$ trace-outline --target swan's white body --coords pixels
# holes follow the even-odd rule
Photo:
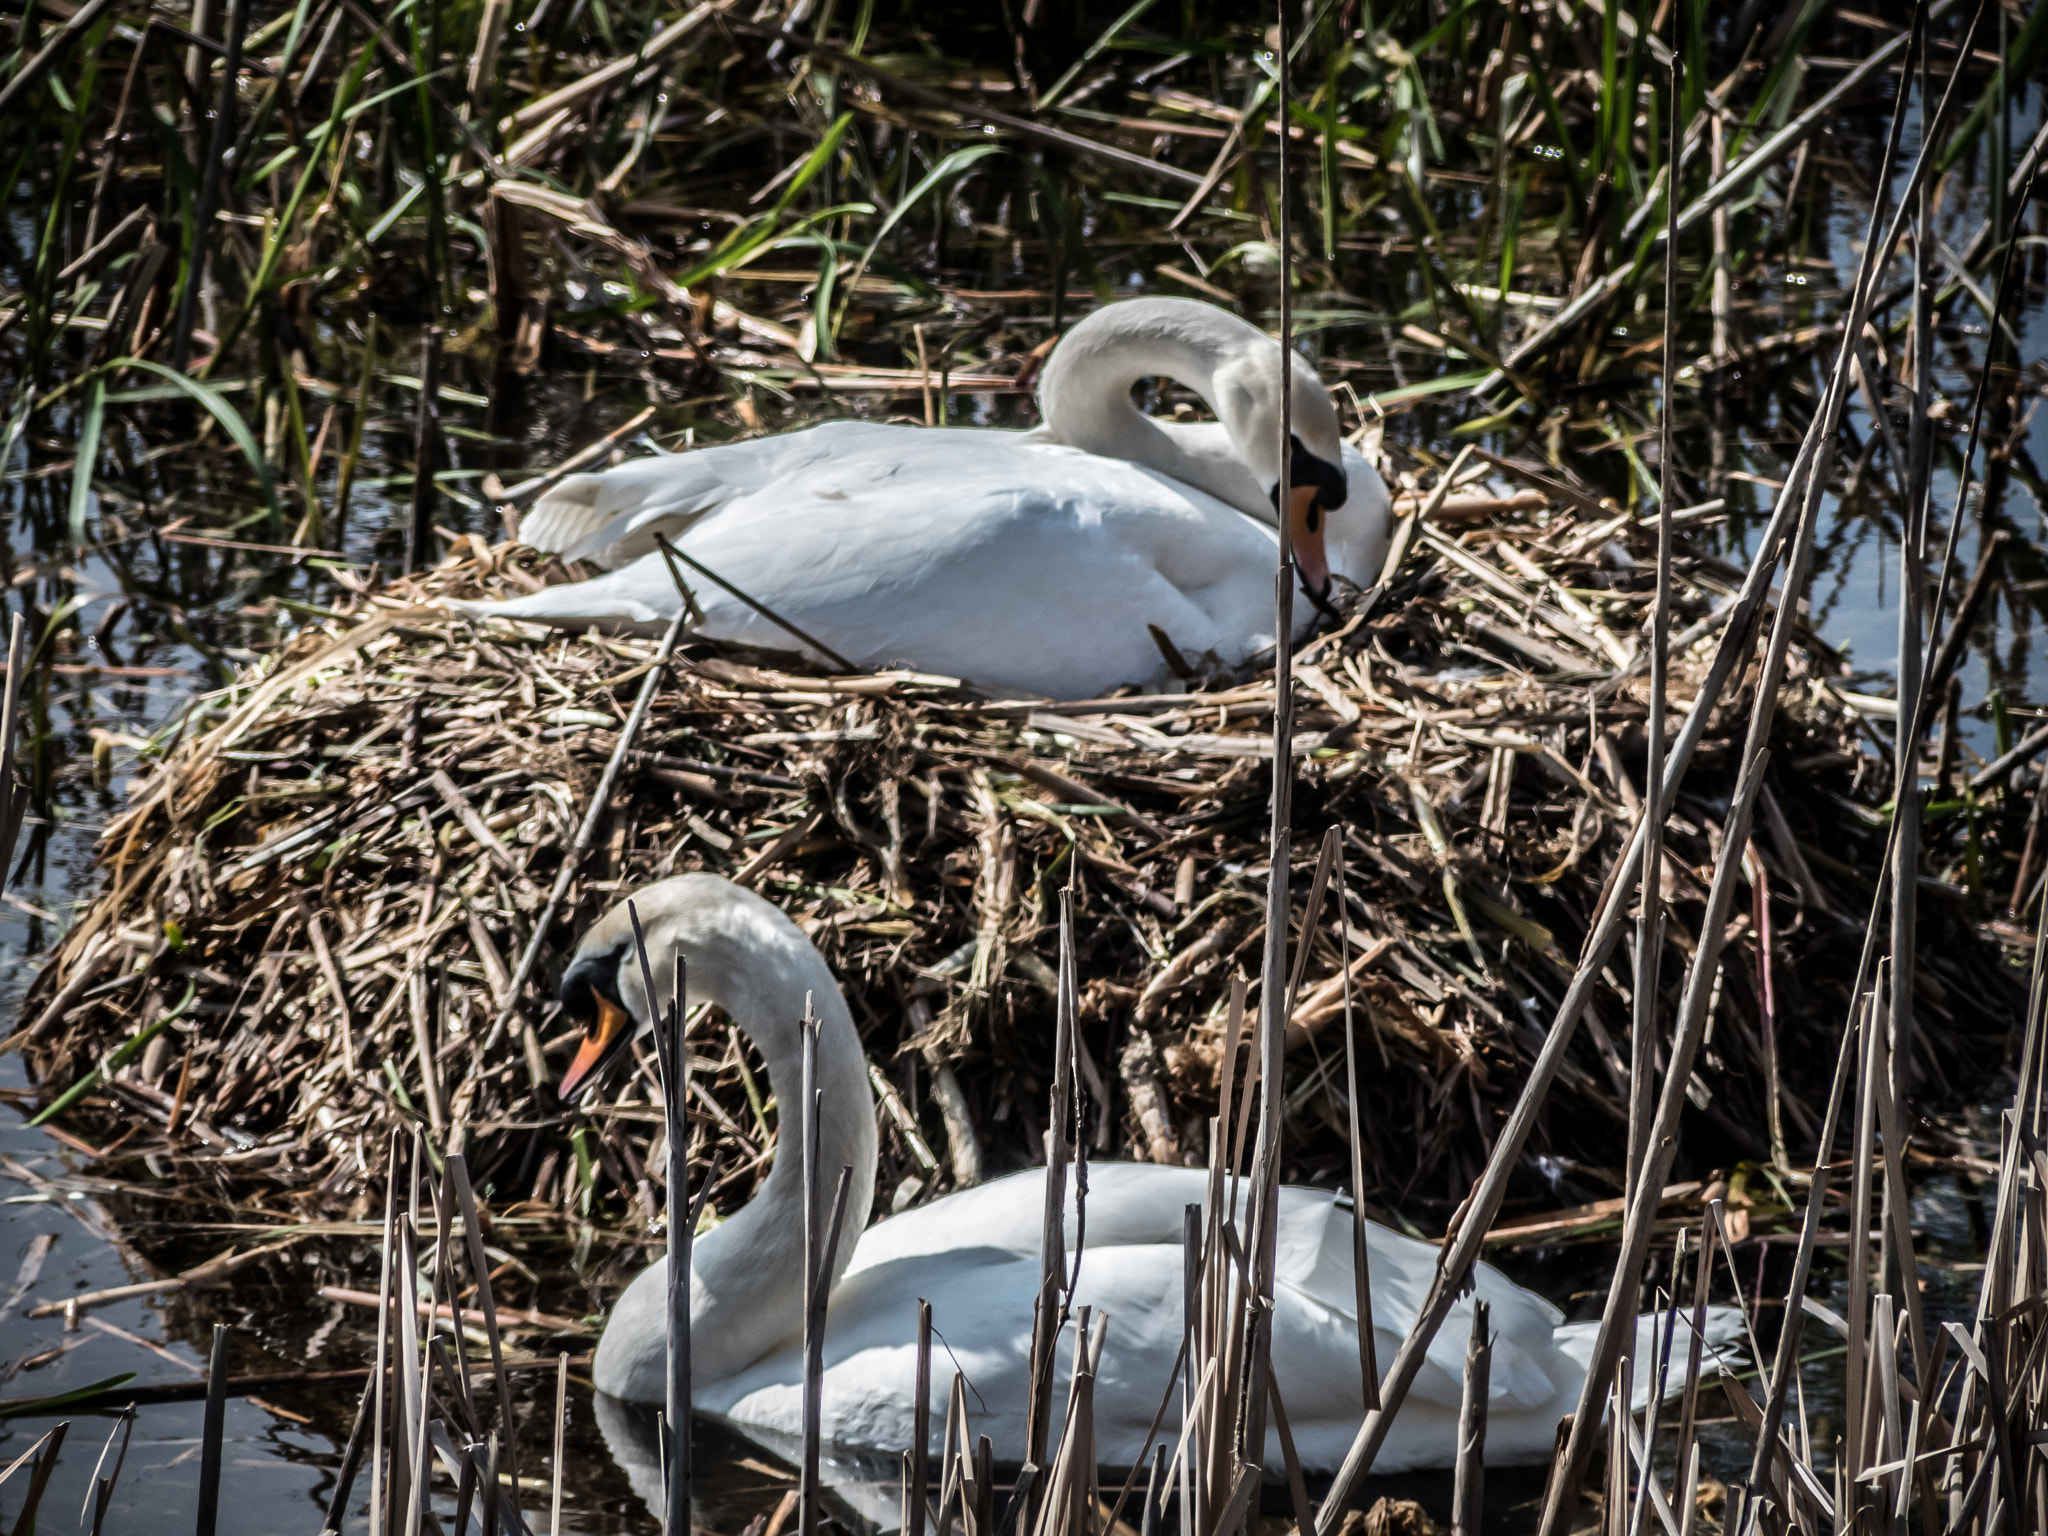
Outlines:
[[[934,1374],[933,1424],[942,1425],[952,1369],[967,1377],[975,1435],[988,1434],[1001,1455],[1020,1457],[1026,1436],[1031,1304],[1039,1280],[1038,1233],[1043,1211],[1043,1170],[1034,1168],[885,1220],[863,1234],[829,1304],[822,1430],[835,1445],[877,1451],[902,1450],[913,1438],[917,1300],[928,1300],[945,1347]],[[1090,1168],[1085,1251],[1073,1300],[1106,1315],[1109,1329],[1093,1399],[1097,1455],[1103,1466],[1133,1465],[1173,1371],[1182,1331],[1184,1207],[1205,1204],[1205,1171],[1109,1162]],[[1300,1463],[1310,1474],[1335,1472],[1363,1417],[1348,1205],[1330,1192],[1290,1186],[1282,1190],[1273,1361]],[[1485,1455],[1495,1466],[1540,1462],[1552,1452],[1559,1419],[1573,1410],[1598,1323],[1569,1324],[1543,1299],[1482,1264],[1475,1293],[1490,1304],[1495,1332]],[[1374,1466],[1385,1473],[1449,1466],[1454,1458],[1470,1300],[1443,1325]],[[801,1334],[794,1327],[769,1353],[734,1374],[694,1384],[695,1407],[792,1442],[801,1434]],[[596,1382],[607,1393],[654,1402],[662,1392],[664,1260],[639,1276],[614,1308],[597,1358]],[[1375,1225],[1368,1227],[1377,1359],[1389,1362],[1428,1292],[1438,1252],[1434,1246]],[[1660,1317],[1645,1316],[1632,1357],[1654,1358]],[[1275,1430],[1266,1447],[1269,1471],[1284,1465]],[[1179,1392],[1163,1421],[1169,1437],[1179,1431]],[[1064,1401],[1069,1350],[1061,1350],[1056,1401]],[[1077,1231],[1069,1194],[1068,1241]],[[1733,1325],[1717,1315],[1717,1339]]]
[[[1001,1458],[1022,1455],[1044,1179],[1042,1168],[1014,1175],[888,1219],[843,1246],[828,1311],[823,1402],[823,1436],[841,1447],[899,1453],[912,1439],[917,1300],[929,1300],[944,1350],[932,1377],[934,1436],[943,1424],[952,1368],[967,1376],[976,1434],[989,1434]],[[847,1231],[864,1226],[877,1166],[873,1104],[850,1014],[810,942],[770,904],[715,877],[690,874],[635,895],[657,975],[675,947],[686,955],[691,1000],[717,999],[763,1051],[779,1102],[790,1103],[801,1051],[793,1024],[810,996],[823,1021],[817,1078],[825,1097],[818,1158],[829,1181],[841,1165],[853,1168]],[[1184,1207],[1205,1202],[1206,1172],[1110,1162],[1091,1167],[1076,1301],[1108,1316],[1108,1335],[1094,1392],[1097,1457],[1107,1465],[1133,1464],[1171,1376],[1182,1332]],[[784,1120],[775,1165],[757,1198],[694,1245],[691,1328],[694,1402],[776,1445],[801,1432],[800,1205],[792,1122]],[[1303,1467],[1333,1472],[1362,1418],[1349,1208],[1325,1190],[1283,1188],[1272,1358]],[[1537,1461],[1550,1454],[1559,1418],[1573,1409],[1597,1323],[1567,1324],[1549,1303],[1481,1264],[1475,1293],[1490,1303],[1495,1337],[1486,1450],[1493,1463]],[[1384,1472],[1451,1464],[1470,1299],[1441,1330],[1375,1465]],[[615,1397],[658,1403],[665,1393],[665,1259],[638,1276],[615,1304],[593,1362],[596,1386]],[[1430,1286],[1438,1250],[1374,1225],[1368,1228],[1378,1358],[1388,1361]],[[622,907],[586,935],[571,973],[617,974],[617,993],[635,1018],[646,1018]],[[1723,1308],[1713,1316],[1714,1342],[1732,1335],[1740,1315]],[[1653,1348],[1655,1319],[1643,1319],[1635,1356]],[[1282,1465],[1276,1437],[1268,1443],[1268,1468]],[[1070,1189],[1067,1241],[1078,1235]],[[1164,1423],[1178,1431],[1178,1393]]]
[[[1108,306],[1082,321],[1053,352],[1040,391],[1044,426],[1028,432],[838,422],[778,436],[635,461],[600,474],[570,476],[540,501],[521,532],[533,547],[614,567],[607,574],[500,603],[454,604],[473,615],[654,630],[673,620],[681,601],[654,538],[661,533],[703,565],[860,667],[903,663],[996,690],[1085,698],[1119,684],[1161,681],[1167,665],[1147,626],[1157,625],[1185,655],[1237,665],[1273,643],[1277,528],[1272,496],[1279,474],[1279,346],[1257,329],[1210,304],[1151,298]],[[1360,586],[1375,581],[1387,544],[1388,494],[1368,460],[1340,440],[1334,407],[1303,361],[1292,366],[1294,433],[1311,456],[1341,473],[1349,494],[1318,529],[1330,573]],[[689,577],[706,617],[699,633],[776,649],[802,649],[788,631],[713,582]],[[1216,423],[1155,422],[1132,405],[1131,385],[1152,375],[1168,375],[1200,393],[1219,414]],[[1297,596],[1301,626],[1313,616],[1309,602]]]

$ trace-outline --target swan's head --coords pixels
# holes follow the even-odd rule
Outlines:
[[[557,1086],[558,1097],[566,1104],[599,1079],[638,1033],[651,1030],[651,1021],[635,1018],[621,995],[622,968],[638,963],[629,931],[622,943],[608,937],[598,942],[603,922],[584,936],[557,989],[566,1017],[583,1020],[585,1033],[570,1067]]]
[[[557,994],[568,1018],[582,1022],[586,1033],[556,1092],[566,1103],[599,1079],[638,1035],[651,1033],[657,1013],[666,1009],[678,959],[685,967],[688,1003],[716,1002],[745,1021],[744,1028],[770,1062],[799,1050],[798,1023],[812,998],[822,1017],[845,1016],[845,1004],[822,957],[791,921],[769,901],[718,876],[693,872],[645,886],[612,908],[583,934],[562,975]],[[637,914],[657,997],[650,1006],[634,926]]]
[[[1279,344],[1247,324],[1245,341],[1213,376],[1211,406],[1274,507],[1276,519],[1285,518],[1294,557],[1307,590],[1319,599],[1328,592],[1330,573],[1325,537],[1328,518],[1350,499],[1337,408],[1308,363],[1297,354],[1289,359],[1290,420],[1287,507],[1281,507]]]
[[[1296,354],[1286,366],[1291,417],[1286,462],[1289,495],[1281,507],[1281,344],[1247,321],[1215,305],[1183,298],[1153,296],[1108,304],[1085,317],[1055,348],[1041,377],[1039,403],[1050,438],[1094,453],[1141,463],[1201,487],[1250,515],[1284,519],[1304,585],[1318,598],[1327,591],[1330,567],[1324,540],[1328,519],[1351,499],[1337,410],[1308,362]],[[1140,378],[1164,375],[1200,394],[1214,412],[1228,448],[1209,424],[1154,423],[1140,414],[1130,400],[1130,388]]]

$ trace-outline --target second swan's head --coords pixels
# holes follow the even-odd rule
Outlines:
[[[651,1032],[656,1012],[666,1007],[678,955],[686,962],[688,1003],[714,1001],[736,1016],[770,1063],[797,1049],[797,1024],[808,1002],[830,1020],[847,1011],[830,970],[807,937],[771,902],[718,876],[694,872],[644,886],[610,909],[582,935],[562,975],[557,993],[567,1019],[583,1023],[585,1035],[556,1092],[566,1104],[605,1074],[637,1035]],[[632,929],[637,911],[656,990],[656,1002],[650,1006]]]

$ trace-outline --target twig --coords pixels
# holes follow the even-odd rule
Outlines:
[[[1465,1358],[1454,1474],[1452,1536],[1480,1536],[1484,1506],[1484,1451],[1490,1379],[1491,1344],[1489,1303],[1475,1297],[1473,1301],[1473,1321]]]
[[[713,582],[759,614],[823,656],[844,673],[851,674],[858,673],[860,669],[838,652],[812,636],[683,551],[661,534],[655,534],[656,542],[668,557],[681,562]]]

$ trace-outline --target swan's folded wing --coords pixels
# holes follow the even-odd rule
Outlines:
[[[602,473],[570,475],[543,495],[521,525],[521,539],[533,548],[571,560],[589,560],[614,569],[654,549],[656,533],[674,538],[695,521],[745,489],[729,482],[727,455],[715,449],[632,461]]]
[[[1535,1411],[1574,1389],[1583,1365],[1564,1347],[1561,1312],[1537,1294],[1518,1285],[1490,1264],[1480,1263],[1472,1276],[1476,1295],[1489,1303],[1494,1341],[1490,1399],[1496,1409]],[[1357,1315],[1350,1210],[1321,1191],[1283,1189],[1279,1274],[1283,1283],[1348,1318]],[[1435,1276],[1439,1250],[1433,1245],[1368,1223],[1368,1247],[1375,1330],[1382,1369],[1424,1305]],[[1418,1397],[1455,1408],[1460,1396],[1464,1354],[1470,1329],[1471,1300],[1462,1298],[1433,1340],[1413,1390]]]
[[[806,431],[633,460],[599,473],[570,475],[543,495],[521,525],[521,540],[537,550],[617,568],[656,549],[656,535],[677,539],[699,519],[739,497],[757,492],[783,477],[798,474],[876,432],[901,431],[868,423],[832,423]]]

